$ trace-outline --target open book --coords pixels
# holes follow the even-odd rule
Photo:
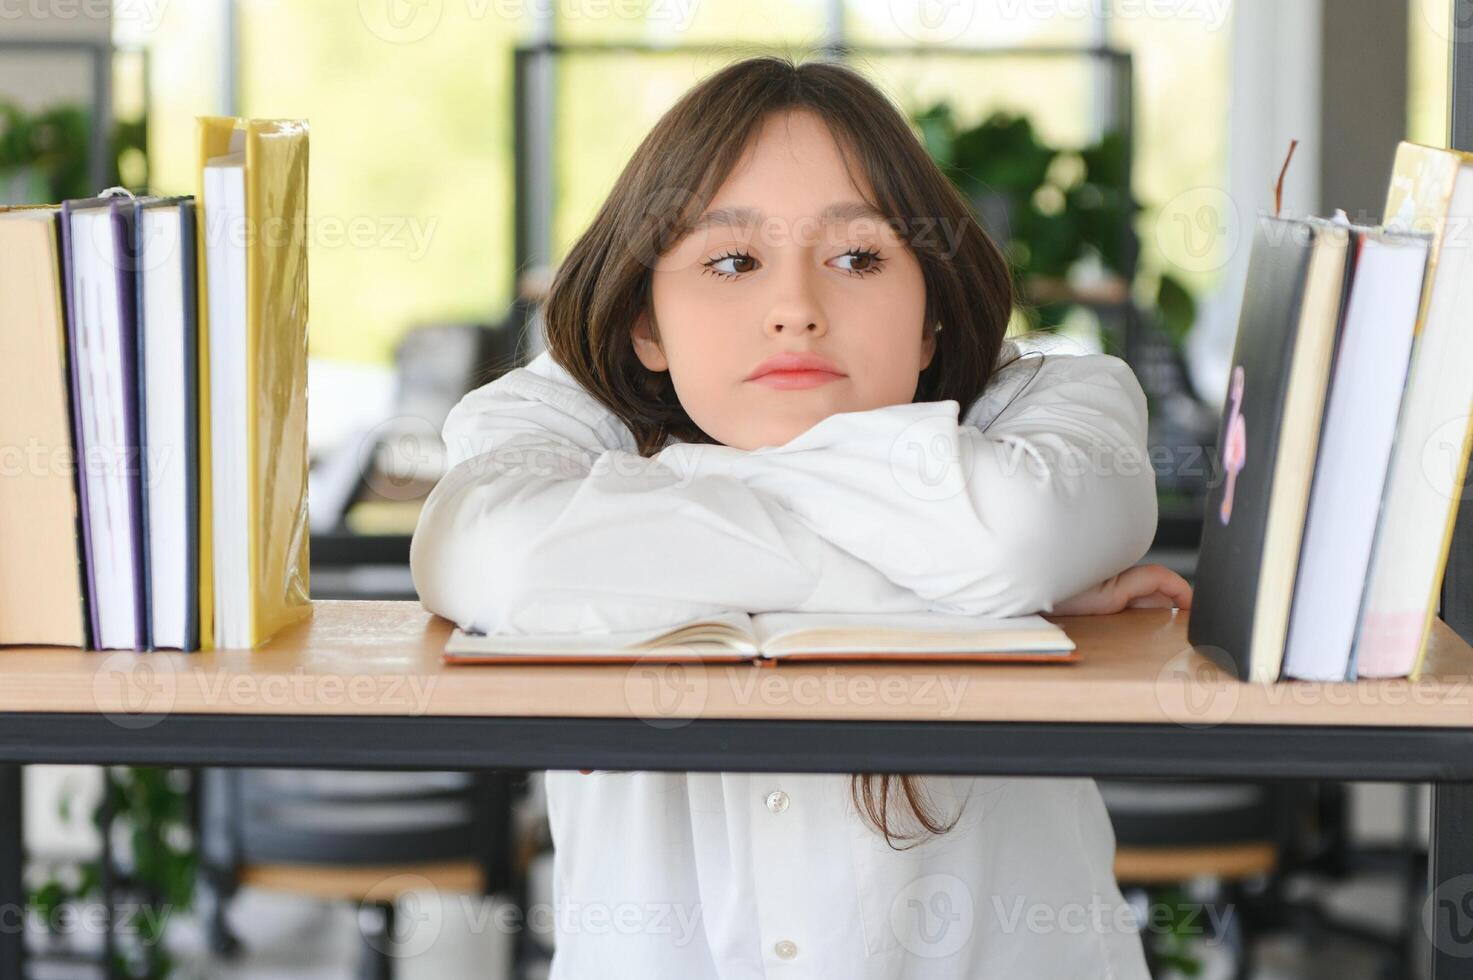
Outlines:
[[[721,615],[648,631],[562,634],[478,634],[455,629],[443,650],[445,663],[553,663],[724,662],[755,661],[769,666],[778,660],[912,660],[1070,662],[1079,659],[1075,645],[1060,627],[1037,615],[1009,617],[981,617],[930,612],[844,614],[775,612],[754,614],[732,611]]]

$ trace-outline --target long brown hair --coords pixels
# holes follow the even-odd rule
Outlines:
[[[693,422],[678,400],[668,372],[651,372],[639,361],[631,343],[631,328],[650,307],[653,262],[684,237],[740,158],[753,134],[770,113],[801,109],[813,111],[828,124],[855,185],[872,189],[872,204],[889,219],[918,260],[926,288],[926,324],[943,324],[932,361],[920,375],[914,401],[957,400],[964,415],[997,369],[1012,306],[1011,276],[1004,256],[979,225],[971,208],[928,154],[896,107],[859,73],[840,65],[761,55],[731,64],[692,88],[656,123],[624,168],[604,204],[558,268],[544,308],[545,340],[552,357],[629,427],[641,455],[654,455],[670,441],[716,442]],[[850,788],[857,809],[891,843],[947,832],[956,823],[938,818],[917,776],[856,774]],[[901,832],[889,822],[891,800],[902,801],[920,829]],[[867,181],[854,179],[856,165]]]

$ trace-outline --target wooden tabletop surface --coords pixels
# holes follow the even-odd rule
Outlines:
[[[445,666],[439,656],[452,625],[413,602],[317,601],[312,619],[288,628],[259,650],[136,653],[26,647],[0,648],[0,712],[91,712],[142,715],[161,713],[638,717],[657,724],[688,718],[931,720],[1173,723],[1200,728],[1229,724],[1473,727],[1473,650],[1441,621],[1436,621],[1423,678],[1335,683],[1287,682],[1262,686],[1237,682],[1186,642],[1188,611],[1137,608],[1112,616],[1054,617],[1081,649],[1075,664],[782,664],[772,668],[738,665]]]

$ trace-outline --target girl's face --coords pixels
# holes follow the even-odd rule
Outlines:
[[[769,117],[692,231],[660,257],[652,273],[653,311],[660,338],[656,343],[647,314],[633,327],[633,344],[642,363],[652,371],[669,370],[678,398],[692,420],[717,441],[743,450],[786,443],[831,414],[909,403],[934,352],[934,333],[923,323],[927,299],[921,269],[913,253],[884,217],[866,206],[869,187],[857,187],[846,172],[840,151],[820,117],[801,109]],[[824,370],[778,371],[759,376],[766,362],[778,355],[806,355]]]

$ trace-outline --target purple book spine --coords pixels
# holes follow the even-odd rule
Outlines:
[[[71,218],[72,206],[83,202],[64,201],[61,210],[61,249],[67,316],[66,328],[69,356],[74,444],[74,465],[76,470],[78,501],[82,517],[83,547],[88,612],[92,646],[100,646],[101,639],[92,543],[92,535],[86,475],[87,446],[84,436],[83,416],[86,409],[82,393],[81,369],[79,365],[81,349],[78,324],[83,315],[75,296]]]
[[[143,479],[139,417],[140,401],[138,394],[138,312],[137,308],[135,239],[133,231],[134,211],[131,199],[112,200],[110,218],[113,234],[114,267],[117,280],[120,370],[124,434],[124,463],[128,494],[128,519],[130,530],[130,567],[133,579],[134,613],[134,650],[147,649],[147,618],[142,507]]]

